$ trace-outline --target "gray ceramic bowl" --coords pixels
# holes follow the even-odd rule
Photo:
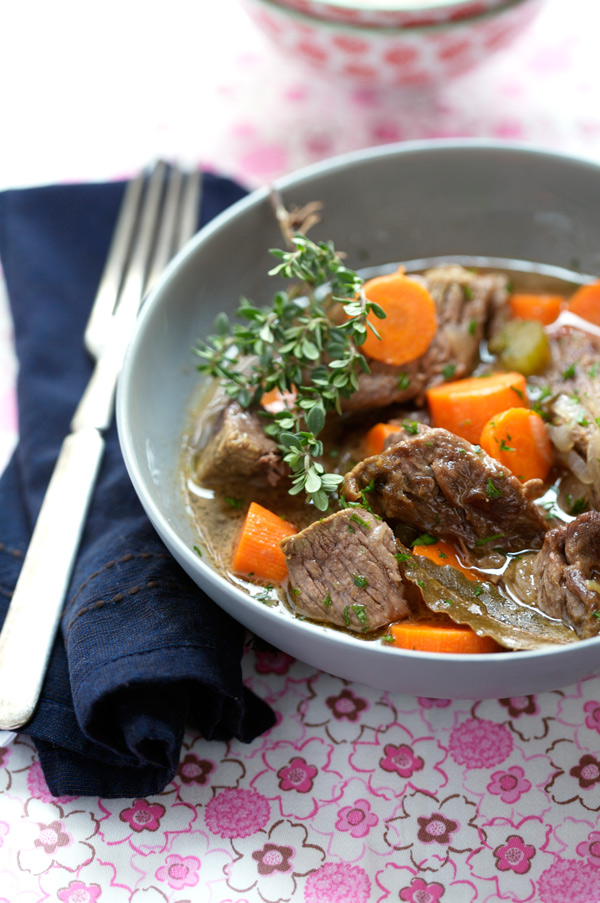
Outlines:
[[[192,550],[197,540],[180,488],[178,471],[181,436],[199,380],[191,347],[195,339],[211,331],[215,315],[221,309],[233,312],[243,294],[257,301],[273,297],[273,280],[265,274],[272,262],[267,249],[282,245],[265,190],[256,191],[205,227],[174,260],[146,303],[126,359],[118,391],[118,425],[126,466],[149,518],[172,554],[197,584],[236,619],[283,651],[333,674],[389,690],[440,698],[494,698],[526,694],[562,687],[600,671],[600,637],[554,650],[471,656],[418,653],[368,643],[328,628],[294,619],[251,598],[223,578]],[[577,263],[583,273],[600,274],[600,167],[594,163],[524,147],[475,141],[411,143],[364,151],[336,158],[281,179],[277,185],[289,207],[318,199],[325,203],[323,221],[310,235],[330,239],[347,252],[347,263],[355,268],[403,260],[452,255],[487,256],[536,262],[569,269]]]

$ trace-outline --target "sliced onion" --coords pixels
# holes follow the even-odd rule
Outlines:
[[[600,494],[600,429],[594,429],[591,433],[587,451],[587,464],[592,483],[597,493]]]
[[[456,357],[469,368],[474,353],[478,346],[478,342],[477,337],[470,334],[467,326],[445,326],[445,335],[455,357]]]
[[[558,426],[548,424],[547,428],[551,440],[555,447],[561,452],[565,453],[570,451],[573,447],[574,443],[572,431],[571,427],[567,424],[562,424]]]
[[[587,463],[578,453],[571,449],[566,456],[566,462],[568,467],[573,473],[579,481],[587,485],[592,484],[592,477],[589,471]]]

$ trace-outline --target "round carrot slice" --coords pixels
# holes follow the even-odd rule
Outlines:
[[[386,319],[380,319],[370,313],[368,320],[378,332],[380,339],[369,330],[362,349],[367,356],[378,361],[394,365],[400,365],[419,358],[428,348],[437,330],[437,317],[435,303],[427,288],[419,282],[401,273],[396,273],[374,278],[365,283],[364,290],[366,297],[380,306],[386,313]]]

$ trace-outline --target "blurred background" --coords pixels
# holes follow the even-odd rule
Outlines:
[[[480,48],[475,67],[460,75],[465,36],[438,35],[445,57],[433,85],[424,83],[432,61],[404,71],[408,84],[380,88],[376,85],[401,71],[402,55],[390,66],[377,59],[375,77],[335,76],[320,57],[324,45],[307,34],[305,19],[276,21],[276,4],[254,0],[171,0],[165,5],[119,0],[91,4],[66,0],[5,4],[1,15],[2,144],[0,151],[0,188],[66,180],[109,179],[129,174],[155,156],[174,157],[213,168],[254,187],[306,164],[343,151],[405,139],[474,136],[518,140],[598,157],[600,153],[600,85],[596,48],[600,14],[598,0],[520,0],[512,6],[533,8],[528,22],[517,9],[509,44],[502,46],[502,36],[486,35],[489,46]],[[360,58],[347,39],[343,52],[358,70]]]
[[[453,24],[382,33],[339,21],[339,0],[172,0],[166,5],[120,0],[91,4],[65,0],[5,4],[0,15],[2,107],[0,188],[127,177],[155,157],[171,158],[229,175],[252,189],[303,166],[345,151],[403,140],[455,137],[480,137],[519,141],[600,159],[600,80],[597,57],[600,5],[596,0],[413,0],[419,18],[428,4],[454,16]],[[16,369],[7,304],[0,292],[0,470],[14,445],[17,425],[14,385]],[[286,7],[287,3],[306,10],[338,14],[338,22],[322,24]],[[372,7],[375,0],[346,0],[352,6]],[[390,10],[408,0],[378,0]],[[481,6],[498,6],[494,23]]]

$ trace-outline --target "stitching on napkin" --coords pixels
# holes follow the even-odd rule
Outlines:
[[[24,558],[24,551],[18,549],[10,548],[0,541],[0,552],[3,552],[13,557],[18,558]]]
[[[112,559],[105,563],[103,567],[89,574],[87,578],[79,586],[69,601],[69,605],[72,605],[77,599],[80,594],[87,586],[90,582],[115,566],[115,565],[127,563],[137,558],[138,559],[146,560],[152,558],[156,558],[164,560],[171,558],[168,554],[159,552],[155,553],[147,552],[141,552],[136,554],[128,553],[117,559]]]
[[[66,633],[70,630],[77,618],[92,611],[97,610],[112,604],[118,604],[129,596],[135,595],[143,589],[154,589],[162,587],[166,589],[176,589],[178,584],[173,581],[162,581],[150,580],[144,584],[136,584],[126,590],[123,590],[117,593],[109,599],[100,599],[78,610],[66,626]]]

